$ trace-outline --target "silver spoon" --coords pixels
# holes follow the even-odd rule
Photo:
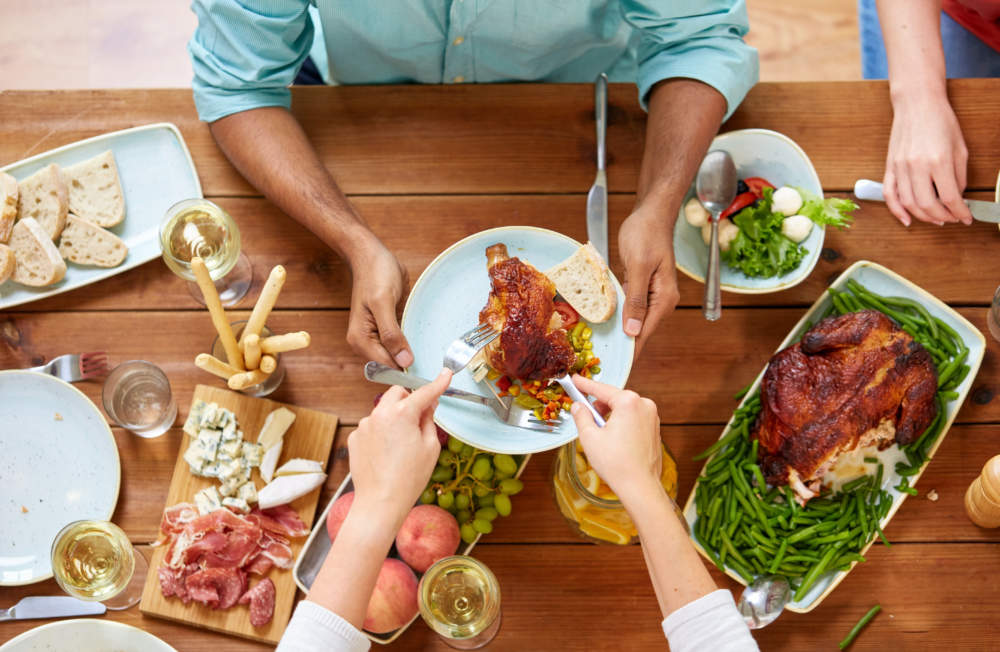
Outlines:
[[[721,317],[720,257],[718,235],[720,214],[731,204],[736,194],[738,180],[735,165],[730,155],[726,151],[717,150],[708,153],[700,165],[696,179],[695,187],[698,200],[711,215],[711,235],[704,301],[703,314],[708,321],[717,321]]]
[[[757,629],[765,627],[778,618],[785,606],[791,599],[791,588],[787,578],[777,575],[765,575],[757,578],[745,588],[740,597],[737,607],[747,625],[751,629]]]

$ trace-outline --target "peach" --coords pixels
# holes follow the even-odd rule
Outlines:
[[[335,502],[329,511],[326,524],[330,540],[334,541],[339,530],[350,509],[355,495],[354,492],[348,492],[341,495]]]
[[[434,563],[441,558],[455,554],[460,540],[460,531],[455,517],[445,510],[435,505],[418,505],[411,510],[401,526],[396,538],[396,548],[401,558],[417,572],[423,573]]]
[[[418,614],[418,583],[414,572],[403,562],[394,558],[387,558],[383,563],[367,608],[363,629],[380,634],[393,631],[409,623]]]

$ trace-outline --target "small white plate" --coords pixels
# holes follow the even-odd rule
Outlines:
[[[408,371],[429,379],[436,377],[442,368],[444,352],[450,342],[477,324],[480,310],[485,306],[490,290],[485,251],[488,246],[498,243],[506,243],[510,256],[519,258],[544,272],[572,255],[582,245],[567,236],[550,230],[525,226],[508,226],[479,232],[452,245],[431,262],[414,285],[403,313],[402,328],[413,350],[415,361]],[[487,407],[443,397],[435,414],[435,422],[450,434],[475,447],[487,451],[514,454],[534,453],[558,447],[576,438],[576,427],[568,413],[563,412],[561,425],[552,433],[528,430],[501,423]],[[631,369],[634,352],[634,339],[624,334],[622,324],[623,291],[612,273],[611,278],[618,296],[616,313],[607,322],[592,325],[593,353],[599,357],[601,371],[595,380],[623,388]],[[485,395],[489,390],[476,384],[466,369],[452,380],[452,387]]]
[[[52,163],[65,167],[88,159],[110,149],[113,153],[118,167],[125,203],[125,221],[109,230],[124,240],[129,250],[124,262],[115,268],[99,268],[67,263],[67,271],[63,280],[51,286],[32,288],[10,281],[0,284],[0,310],[69,291],[126,271],[160,256],[159,225],[169,207],[182,199],[203,197],[200,182],[188,149],[178,129],[171,123],[158,123],[101,135],[64,146],[0,168],[20,180]]]
[[[71,385],[50,375],[20,370],[0,371],[0,484],[0,523],[4,523],[0,546],[0,586],[24,585],[52,578],[50,551],[55,535],[69,522],[84,519],[109,520],[114,512],[120,488],[120,462],[116,443],[108,425],[98,408],[82,393]]]
[[[721,134],[714,139],[710,149],[727,151],[734,160],[739,178],[762,177],[777,186],[795,186],[804,188],[821,197],[823,193],[819,178],[811,162],[799,145],[785,135],[767,129],[744,129]],[[808,251],[797,268],[783,275],[770,278],[752,278],[721,261],[720,265],[721,290],[743,294],[761,294],[775,292],[793,287],[808,277],[819,259],[825,236],[825,226],[815,225],[803,245]],[[682,202],[674,233],[674,250],[677,270],[703,284],[708,257],[708,248],[703,241],[700,228],[692,227],[684,217],[683,207],[695,193],[693,183]]]
[[[174,648],[155,636],[138,628],[118,622],[96,619],[73,619],[45,624],[27,631],[12,639],[0,647],[0,652],[47,652],[71,649],[76,652],[178,652]]]

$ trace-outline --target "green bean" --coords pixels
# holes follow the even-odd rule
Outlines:
[[[771,564],[768,568],[768,572],[772,574],[776,573],[786,553],[788,545],[787,539],[782,540],[777,553],[772,560]]]
[[[796,602],[802,600],[808,591],[816,581],[839,550],[839,546],[832,546],[826,552],[820,560],[809,571],[796,591],[793,598]]]
[[[850,311],[845,304],[843,300],[839,295],[833,294],[831,296],[831,300],[835,308],[839,315],[847,314]]]
[[[855,479],[845,484],[841,488],[841,493],[850,493],[856,489],[862,487],[869,485],[871,481],[871,477],[866,475]]]
[[[853,528],[855,529],[840,532],[822,537],[817,538],[810,542],[812,545],[819,545],[829,543],[833,543],[847,540],[855,536],[860,532],[860,528]]]
[[[877,615],[881,609],[881,605],[877,604],[865,614],[851,630],[847,636],[839,643],[839,649],[843,650],[850,646],[863,628]]]
[[[906,466],[898,462],[895,469],[897,474],[904,477],[911,476],[918,474],[921,470],[920,466]]]
[[[881,527],[876,523],[875,528],[878,535],[886,547],[891,547],[891,543],[887,539]]]
[[[733,396],[734,400],[741,400],[749,391],[753,385],[754,381],[752,381],[749,383]]]
[[[744,464],[742,468],[750,470],[753,474],[758,483],[757,487],[763,491],[766,487],[766,482],[762,472],[758,464],[751,462]]]
[[[858,495],[855,502],[857,510],[858,517],[861,522],[862,531],[867,539],[869,535],[869,527],[866,508],[865,507],[865,503],[860,495]]]
[[[787,539],[788,543],[791,544],[801,541],[815,534],[823,532],[836,526],[833,523],[823,522],[799,530],[791,535]]]
[[[740,428],[731,428],[729,432],[707,449],[693,458],[696,461],[709,457],[736,438],[740,433]]]
[[[908,487],[895,487],[899,490],[912,496],[918,495],[918,490],[912,487],[906,486]]]

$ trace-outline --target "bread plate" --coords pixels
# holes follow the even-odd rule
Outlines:
[[[76,652],[106,652],[111,649],[117,652],[178,652],[174,648],[155,636],[136,627],[119,622],[97,619],[74,619],[48,623],[24,632],[0,646],[0,652],[39,652],[66,649],[72,649]]]
[[[927,460],[916,475],[909,477],[910,486],[915,485],[938,450],[971,388],[985,353],[986,343],[982,333],[970,322],[937,298],[901,276],[882,266],[869,261],[858,261],[842,273],[829,287],[839,290],[845,288],[848,280],[854,280],[874,292],[882,295],[907,298],[922,304],[931,315],[940,319],[953,328],[970,351],[968,357],[969,372],[956,389],[959,396],[945,404],[944,424],[941,433],[928,451]],[[798,613],[806,613],[817,607],[853,569],[854,563],[850,569],[826,574],[819,579],[800,601],[790,602],[785,609]],[[783,350],[798,340],[811,324],[815,323],[832,305],[829,294],[825,291],[792,329],[777,350]],[[885,466],[882,488],[892,496],[891,508],[880,522],[881,529],[885,529],[908,495],[895,488],[901,481],[893,465]],[[705,551],[694,532],[697,513],[695,502],[696,488],[689,496],[683,510],[684,515],[691,528],[692,541],[701,554],[711,562],[711,558]],[[757,393],[764,373],[763,368],[739,405],[740,408]],[[738,574],[727,566],[726,574],[741,584],[747,584]],[[733,423],[732,417],[723,431],[722,437],[729,433]],[[875,541],[877,537],[860,551],[863,556]],[[706,462],[698,476],[705,473]]]
[[[412,348],[415,360],[409,371],[425,378],[436,378],[442,367],[443,356],[450,342],[477,324],[480,310],[485,306],[490,290],[485,251],[488,246],[498,243],[506,243],[511,257],[517,257],[544,272],[572,255],[582,244],[564,235],[547,229],[525,226],[509,226],[482,231],[453,244],[432,261],[416,281],[406,303],[402,319],[402,329]],[[552,433],[528,430],[501,423],[487,407],[443,397],[435,414],[435,422],[451,435],[479,449],[491,452],[514,454],[532,453],[556,448],[576,438],[576,427],[568,413],[564,413],[561,425]],[[614,275],[610,274],[617,296],[617,306],[614,315],[603,323],[592,325],[593,352],[600,358],[601,371],[595,380],[623,388],[630,373],[634,352],[634,339],[624,334],[622,326],[623,290]],[[489,389],[478,385],[466,369],[452,380],[452,387],[488,396]]]
[[[110,149],[116,158],[125,204],[125,221],[109,230],[125,241],[129,251],[123,263],[114,268],[99,268],[67,263],[67,272],[62,280],[50,286],[34,288],[8,281],[0,285],[0,310],[5,309],[79,288],[126,271],[161,256],[158,229],[167,209],[177,201],[188,198],[202,197],[200,182],[189,151],[177,127],[169,123],[156,123],[101,135],[63,146],[2,167],[0,171],[5,172],[20,180],[53,163],[66,167],[89,159]]]
[[[765,129],[744,129],[721,134],[714,139],[710,149],[727,151],[733,159],[740,179],[756,176],[762,177],[777,186],[793,186],[803,188],[819,196],[823,196],[822,186],[812,163],[799,145],[783,134]],[[768,278],[749,277],[740,270],[732,268],[723,261],[720,265],[721,290],[741,294],[764,294],[789,289],[806,279],[818,262],[825,236],[825,225],[814,225],[808,237],[800,244],[808,251],[797,268],[779,276]],[[708,260],[708,248],[704,243],[700,229],[690,225],[684,217],[683,207],[695,194],[693,182],[681,204],[674,231],[674,251],[677,270],[703,284]]]

